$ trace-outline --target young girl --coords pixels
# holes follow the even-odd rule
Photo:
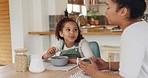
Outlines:
[[[55,33],[56,37],[58,40],[56,44],[57,45],[55,45],[48,49],[46,53],[44,54],[42,58],[45,60],[46,60],[50,57],[54,55],[55,55],[56,52],[60,52],[60,56],[67,56],[69,57],[68,61],[71,63],[78,63],[78,62],[77,58],[81,58],[83,57],[88,58],[92,56],[93,56],[92,52],[89,46],[87,41],[82,37],[81,32],[79,28],[77,23],[73,20],[69,18],[65,18],[63,19],[57,24]]]

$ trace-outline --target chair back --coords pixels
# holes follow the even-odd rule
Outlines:
[[[100,52],[99,44],[95,41],[91,41],[90,43],[89,41],[89,46],[91,50],[92,51],[94,56],[99,57],[101,57]]]

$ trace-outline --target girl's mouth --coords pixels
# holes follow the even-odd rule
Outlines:
[[[74,36],[70,36],[70,38],[76,38]]]

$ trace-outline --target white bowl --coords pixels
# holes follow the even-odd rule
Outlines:
[[[52,56],[50,60],[52,65],[57,66],[63,66],[67,65],[68,61],[68,57],[66,56],[54,56],[53,58]]]

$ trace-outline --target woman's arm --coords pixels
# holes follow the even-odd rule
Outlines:
[[[113,74],[100,72],[97,67],[96,63],[94,62],[94,58],[91,58],[90,60],[91,64],[89,64],[81,60],[79,60],[80,62],[80,68],[87,74],[93,77],[94,78],[124,78],[118,74]]]
[[[109,69],[114,71],[119,70],[119,62],[110,62],[110,68]]]
[[[106,62],[101,58],[99,58],[94,56],[91,58],[95,59],[95,62],[99,70],[118,70],[119,68],[119,62]]]

